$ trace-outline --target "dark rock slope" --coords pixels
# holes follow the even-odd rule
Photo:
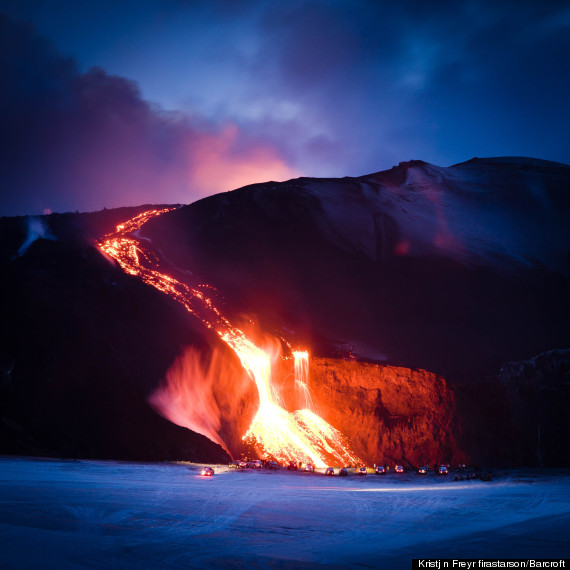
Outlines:
[[[570,425],[567,420],[570,403],[570,350],[552,350],[523,361],[513,361],[503,364],[497,374],[485,379],[463,385],[457,391],[458,410],[464,425],[464,448],[471,450],[474,462],[491,464],[499,458],[503,465],[523,465],[570,466],[570,458],[566,452],[568,441],[570,437]]]
[[[216,286],[241,310],[257,315],[267,328],[278,327],[292,331],[300,343],[311,345],[320,354],[332,354],[336,344],[350,344],[361,357],[430,370],[455,381],[492,375],[503,361],[526,359],[552,348],[570,346],[570,299],[570,166],[529,159],[477,159],[446,169],[415,161],[370,176],[330,180],[306,179],[256,185],[208,198],[150,222],[144,232],[181,267],[190,268]]]
[[[178,305],[134,278],[127,276],[101,256],[94,247],[51,221],[51,233],[64,239],[35,241],[24,256],[13,259],[7,255],[2,262],[0,287],[0,453],[152,460],[175,459],[225,461],[228,457],[221,448],[202,436],[173,424],[156,414],[147,401],[148,396],[161,382],[168,368],[187,345],[194,345],[208,355],[210,343]]]

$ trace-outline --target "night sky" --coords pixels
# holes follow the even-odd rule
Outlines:
[[[189,203],[205,196],[255,182],[287,179],[298,176],[356,176],[386,169],[403,160],[421,159],[444,167],[477,156],[531,156],[570,164],[570,6],[567,1],[360,1],[232,1],[0,0],[0,216],[62,211],[83,211],[147,203]]]

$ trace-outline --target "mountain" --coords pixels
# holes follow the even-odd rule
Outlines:
[[[310,350],[315,404],[324,419],[344,432],[367,461],[406,459],[411,464],[432,460],[522,464],[528,461],[555,465],[565,461],[556,454],[569,434],[563,418],[568,404],[567,353],[554,350],[569,348],[570,286],[570,166],[535,159],[512,158],[474,159],[445,169],[419,161],[403,162],[390,170],[356,178],[295,180],[252,185],[173,209],[147,222],[136,234],[162,258],[162,266],[183,281],[216,286],[224,314],[241,326],[254,319],[262,330]],[[140,459],[228,460],[227,452],[204,436],[174,424],[159,415],[149,402],[175,368],[183,369],[188,354],[207,379],[219,414],[216,431],[232,454],[239,452],[241,437],[256,411],[258,396],[234,353],[177,302],[126,273],[100,253],[94,241],[147,206],[91,213],[0,219],[1,308],[0,347],[0,448],[1,452]],[[283,379],[280,388],[285,401],[292,390]],[[505,362],[532,362],[540,365],[509,365]]]
[[[287,182],[258,184],[208,198],[150,221],[144,232],[176,265],[190,269],[220,289],[241,310],[257,316],[267,328],[280,327],[293,332],[302,343],[328,355],[348,347],[363,358],[427,369],[458,381],[491,373],[504,361],[529,358],[548,349],[569,346],[570,224],[570,166],[533,159],[476,159],[444,169],[419,161],[404,162],[390,170],[357,178],[331,179],[298,179]]]

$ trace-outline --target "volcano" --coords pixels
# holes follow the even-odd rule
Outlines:
[[[258,184],[214,196],[184,207],[170,207],[132,230],[133,237],[148,245],[157,269],[211,299],[217,311],[258,343],[265,333],[280,341],[283,357],[274,362],[274,398],[291,411],[308,398],[295,377],[292,355],[297,347],[311,353],[307,384],[315,414],[346,436],[358,457],[367,462],[482,461],[497,463],[565,463],[559,452],[568,435],[563,418],[568,405],[570,252],[570,167],[535,158],[476,159],[444,169],[421,161],[403,162],[390,170],[356,178],[296,180]],[[2,325],[1,444],[3,452],[145,459],[218,459],[239,453],[243,436],[254,419],[261,397],[231,345],[197,313],[103,256],[97,244],[118,225],[150,208],[142,207],[85,214],[54,214],[35,219],[2,218]],[[161,408],[174,387],[187,398],[175,413]]]

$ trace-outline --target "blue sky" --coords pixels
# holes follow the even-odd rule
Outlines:
[[[419,159],[445,166],[480,156],[526,155],[570,164],[570,8],[566,2],[445,1],[434,3],[405,0],[401,2],[329,1],[199,1],[95,2],[0,0],[2,55],[1,80],[9,88],[0,100],[1,144],[5,150],[0,182],[4,187],[0,215],[109,207],[146,202],[191,202],[201,197],[247,183],[298,176],[355,176],[386,169],[402,160]]]

